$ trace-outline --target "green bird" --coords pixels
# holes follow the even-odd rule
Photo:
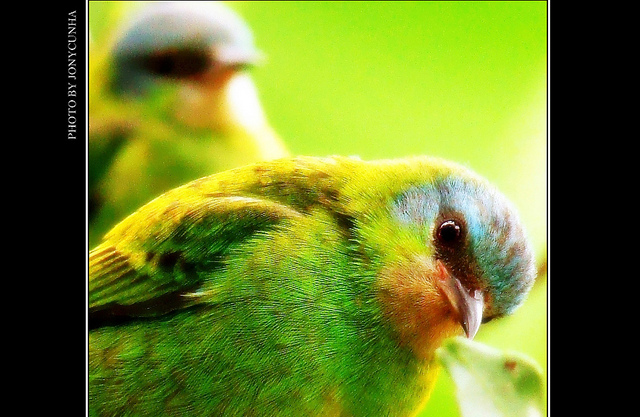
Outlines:
[[[457,164],[429,157],[373,161],[342,157],[298,157],[258,163],[195,180],[170,191],[146,204],[111,230],[89,257],[89,407],[91,416],[408,416],[420,409],[427,399],[439,368],[434,352],[445,339],[463,332],[472,339],[481,323],[512,313],[525,298],[534,278],[533,254],[514,208],[493,186],[473,172]]]
[[[257,161],[279,158],[289,153],[269,123],[261,105],[256,88],[247,68],[261,59],[261,54],[255,47],[250,29],[234,12],[220,3],[151,2],[127,14],[131,16],[111,37],[103,35],[100,45],[91,44],[89,66],[89,161],[88,165],[89,201],[89,239],[91,248],[113,226],[144,203],[170,189],[200,177]]]

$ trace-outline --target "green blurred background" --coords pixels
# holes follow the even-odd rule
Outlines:
[[[393,158],[424,154],[441,156],[467,165],[496,184],[519,208],[534,246],[540,265],[546,265],[547,207],[547,2],[266,2],[226,2],[251,25],[257,45],[268,58],[252,71],[266,114],[293,154],[318,155],[357,155],[364,159]],[[544,273],[538,280],[525,304],[513,316],[483,325],[475,339],[492,346],[519,351],[533,357],[547,373],[547,279]],[[138,4],[125,2],[89,2],[89,24],[93,48],[98,46]],[[430,402],[420,415],[458,416],[453,384],[443,370]]]

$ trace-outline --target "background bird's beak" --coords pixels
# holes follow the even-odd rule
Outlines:
[[[440,260],[437,260],[438,279],[437,284],[440,289],[445,295],[454,310],[458,315],[460,323],[469,339],[473,339],[478,330],[482,320],[484,304],[484,299],[482,291],[477,289],[467,289],[460,280],[451,274]]]
[[[264,54],[259,51],[254,49],[242,48],[231,45],[220,45],[214,48],[213,54],[215,61],[219,62],[227,66],[246,65],[256,65],[264,60]]]

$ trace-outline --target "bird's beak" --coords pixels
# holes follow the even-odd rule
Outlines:
[[[478,330],[482,320],[484,304],[484,298],[481,290],[465,288],[461,281],[450,273],[441,261],[437,259],[437,265],[438,275],[437,284],[440,289],[445,295],[456,313],[464,330],[466,335],[469,339],[473,339]]]
[[[218,62],[222,63],[227,66],[246,65],[258,65],[264,58],[264,54],[257,50],[246,48],[240,48],[236,46],[228,45],[219,45],[213,49],[213,53],[214,59]]]

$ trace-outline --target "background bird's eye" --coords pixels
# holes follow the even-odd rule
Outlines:
[[[193,76],[205,72],[210,64],[210,59],[206,54],[200,51],[187,49],[185,50],[174,50],[162,51],[146,57],[143,63],[144,67],[149,71],[157,75],[166,77],[183,78]]]
[[[437,232],[437,238],[439,242],[445,245],[450,246],[455,245],[462,241],[464,233],[463,225],[459,222],[455,220],[446,220],[439,225]]]

